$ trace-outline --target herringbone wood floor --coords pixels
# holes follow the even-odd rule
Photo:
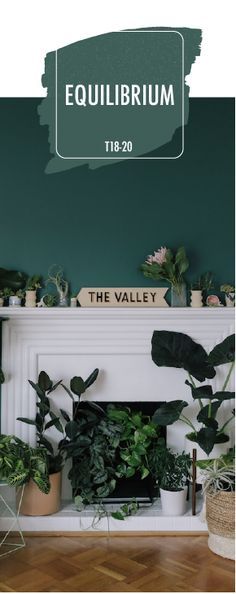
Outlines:
[[[101,537],[97,536],[81,537],[54,537],[26,537],[27,544],[25,548],[0,559],[0,591],[14,592],[29,591],[43,592],[47,591],[104,592],[220,592],[234,592],[234,563],[215,555],[208,549],[206,536],[135,536]]]

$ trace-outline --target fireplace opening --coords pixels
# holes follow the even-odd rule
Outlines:
[[[130,478],[116,478],[116,487],[108,496],[103,498],[103,503],[124,503],[129,501],[133,498],[135,498],[137,502],[144,504],[151,504],[154,498],[158,496],[158,488],[153,478],[150,474],[145,478],[141,480],[139,473],[137,472]],[[164,402],[148,401],[124,401],[120,402],[114,401],[107,402],[95,401],[95,404],[99,405],[106,413],[107,406],[112,405],[119,410],[128,407],[132,413],[137,412],[141,412],[143,415],[151,418],[156,410]],[[159,437],[163,437],[166,443],[166,427],[159,427]],[[86,402],[82,401],[79,406],[86,409]]]

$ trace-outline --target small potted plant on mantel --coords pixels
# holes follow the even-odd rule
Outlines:
[[[225,303],[227,307],[234,307],[235,305],[235,288],[233,285],[227,284],[222,284],[219,290],[225,294]]]
[[[205,301],[206,297],[206,293],[212,289],[214,288],[212,273],[210,272],[206,272],[206,273],[200,276],[197,281],[193,282],[191,285],[191,292],[190,303],[191,307],[195,308],[202,307],[203,305],[203,300]]]
[[[36,307],[36,305],[37,289],[41,288],[41,282],[40,284],[41,277],[38,275],[34,275],[28,279],[25,290],[25,307]]]
[[[12,307],[21,307],[22,305],[22,300],[24,297],[24,290],[22,289],[15,291],[13,289],[9,289],[9,306]]]
[[[161,502],[163,515],[168,516],[178,516],[182,515],[186,512],[187,486],[187,482],[190,476],[190,471],[191,461],[190,454],[183,452],[180,454],[174,452],[163,443],[161,448],[160,439],[158,448],[152,449],[148,457],[149,467],[152,474],[155,478],[160,489]]]

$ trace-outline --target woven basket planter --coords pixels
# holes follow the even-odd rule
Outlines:
[[[234,559],[235,527],[235,492],[225,492],[221,491],[215,494],[206,494],[206,516],[209,532],[209,537],[208,544],[210,549],[217,554],[227,558]]]

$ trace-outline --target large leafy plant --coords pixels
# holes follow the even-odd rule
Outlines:
[[[47,461],[47,456],[45,448],[33,448],[15,436],[0,435],[0,476],[1,480],[5,480],[10,486],[16,487],[21,486],[27,483],[32,479],[33,481],[43,493],[48,494],[50,490],[49,475]]]
[[[37,384],[30,380],[29,381],[30,385],[32,386],[37,396],[37,401],[36,403],[37,411],[34,419],[30,419],[25,417],[19,417],[16,419],[36,427],[37,446],[47,451],[47,461],[50,475],[59,471],[60,471],[63,465],[63,457],[59,451],[55,452],[52,444],[46,435],[49,428],[54,426],[60,433],[64,434],[64,430],[59,415],[54,412],[51,405],[50,394],[55,391],[58,386],[62,384],[62,379],[54,384],[48,375],[44,370],[39,373]]]
[[[209,454],[216,443],[223,443],[229,441],[229,437],[224,430],[234,417],[234,410],[228,420],[220,427],[216,418],[218,410],[224,401],[234,399],[235,393],[226,390],[234,366],[235,354],[235,340],[233,334],[217,345],[208,355],[203,347],[187,335],[182,333],[167,331],[154,331],[152,339],[152,359],[157,366],[175,367],[185,369],[189,375],[185,383],[190,387],[193,399],[199,403],[199,411],[197,415],[197,421],[203,425],[199,430],[195,428],[192,422],[183,413],[183,409],[188,406],[188,402],[181,400],[171,401],[160,406],[154,414],[153,421],[159,425],[169,425],[179,420],[191,427],[191,432],[187,434],[188,439],[199,444],[203,451]],[[195,379],[202,383],[207,379],[213,379],[216,374],[215,368],[226,363],[230,364],[226,378],[220,391],[214,393],[211,385],[196,386]]]

